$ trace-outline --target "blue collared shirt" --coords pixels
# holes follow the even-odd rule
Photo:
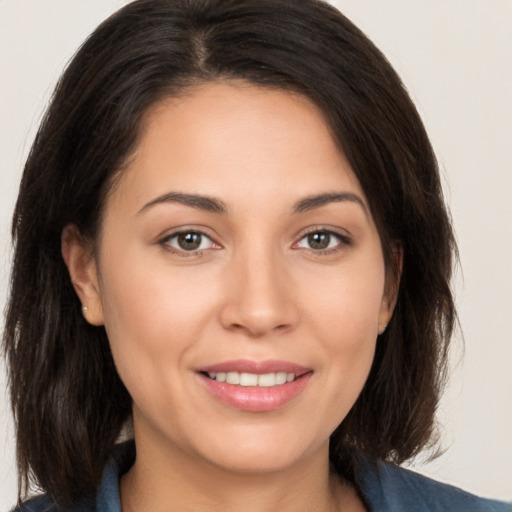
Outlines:
[[[452,486],[440,483],[408,470],[391,464],[366,460],[357,467],[356,480],[362,494],[371,512],[512,512],[512,504],[480,498]],[[106,467],[95,501],[84,503],[66,511],[58,511],[47,496],[41,496],[26,503],[15,512],[122,512],[119,491],[119,481],[121,476],[133,464],[135,452],[133,443],[126,443],[119,446],[115,456]]]

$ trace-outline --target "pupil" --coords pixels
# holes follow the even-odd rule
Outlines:
[[[178,236],[178,243],[181,249],[189,251],[194,250],[199,248],[201,244],[201,235],[197,233],[185,233]]]
[[[308,235],[308,242],[311,248],[316,249],[325,249],[329,246],[330,240],[330,235],[327,233],[315,233]]]

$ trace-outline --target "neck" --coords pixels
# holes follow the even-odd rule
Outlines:
[[[364,510],[353,488],[329,473],[328,446],[290,467],[278,471],[255,473],[241,473],[222,468],[185,453],[173,446],[161,447],[136,439],[137,457],[133,467],[121,480],[122,512],[184,512],[201,510],[206,511],[238,512],[242,509],[246,512],[296,512],[318,510],[322,512]]]

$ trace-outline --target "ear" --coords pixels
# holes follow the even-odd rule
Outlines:
[[[61,237],[61,250],[63,258],[68,270],[74,288],[82,304],[82,309],[85,319],[92,325],[98,326],[104,324],[104,318],[98,276],[97,266],[91,246],[84,239],[75,225],[69,224],[63,229]]]
[[[378,324],[378,334],[380,335],[384,333],[391,318],[397,301],[403,265],[403,251],[402,247],[399,243],[395,243],[393,247],[393,265],[389,265],[386,271],[386,279],[384,292],[379,313]]]

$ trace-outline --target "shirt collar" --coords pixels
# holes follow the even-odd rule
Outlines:
[[[112,457],[104,470],[102,481],[96,499],[96,512],[122,512],[119,488],[120,477],[129,470],[135,460],[135,445],[133,441],[128,441],[116,446]]]

